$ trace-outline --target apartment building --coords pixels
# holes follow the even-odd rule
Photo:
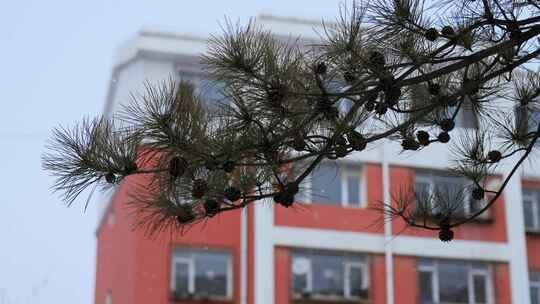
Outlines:
[[[540,173],[533,163],[528,163],[514,176],[497,202],[484,216],[455,230],[455,239],[449,243],[440,242],[436,232],[409,228],[401,221],[382,222],[380,213],[370,209],[377,202],[389,202],[391,195],[408,186],[429,191],[436,185],[459,185],[464,181],[448,176],[444,170],[450,160],[449,150],[442,145],[432,145],[425,151],[403,156],[399,144],[385,143],[335,162],[322,164],[312,175],[305,187],[311,189],[298,198],[302,203],[292,208],[285,208],[272,202],[259,202],[242,211],[227,212],[175,235],[165,233],[151,237],[142,229],[133,229],[134,219],[126,205],[129,189],[138,177],[131,177],[119,185],[111,197],[103,202],[97,233],[98,244],[95,304],[178,303],[236,303],[240,304],[335,303],[410,304],[417,303],[484,303],[488,304],[523,303],[540,304]],[[105,107],[105,113],[115,113],[122,103],[130,101],[130,93],[142,91],[145,81],[155,82],[171,77],[192,80],[204,94],[217,94],[198,62],[198,55],[206,49],[206,38],[144,29],[119,48]],[[297,19],[261,15],[257,22],[283,37],[300,35],[307,41],[316,41],[318,37],[314,30],[320,23]],[[465,114],[458,122],[459,132],[475,126]],[[508,168],[500,168],[492,182],[497,183],[508,173]],[[468,202],[461,211],[464,215],[479,207]]]

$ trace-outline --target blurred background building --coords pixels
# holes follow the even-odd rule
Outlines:
[[[455,230],[455,240],[449,243],[440,242],[436,232],[408,228],[401,220],[384,223],[379,212],[370,209],[375,202],[389,202],[392,194],[410,185],[428,191],[436,185],[463,185],[464,181],[447,176],[444,171],[450,160],[449,150],[442,145],[434,145],[409,157],[401,155],[399,145],[387,143],[351,156],[337,163],[321,165],[312,175],[307,187],[313,189],[302,196],[303,203],[289,210],[268,202],[255,204],[242,211],[227,212],[175,235],[164,234],[151,238],[141,229],[133,230],[133,219],[126,205],[129,183],[122,183],[102,207],[97,233],[98,242],[95,296],[95,304],[178,303],[236,303],[240,304],[333,303],[490,303],[540,303],[540,173],[529,163],[513,177],[496,204],[480,218]],[[122,103],[129,102],[131,93],[143,92],[145,82],[156,83],[170,78],[192,80],[203,95],[219,96],[219,89],[207,77],[198,62],[198,57],[206,48],[207,38],[155,30],[145,29],[119,48],[104,110],[108,115],[118,110]],[[314,28],[322,32],[319,23],[299,19],[260,15],[256,22],[284,39],[300,35],[307,45],[319,39]],[[459,133],[475,127],[474,116],[465,114],[458,119]],[[465,216],[483,206],[465,202],[462,212]],[[499,178],[507,174],[507,168],[500,168]]]

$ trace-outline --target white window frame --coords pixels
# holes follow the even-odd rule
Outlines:
[[[312,292],[313,288],[313,275],[312,260],[307,257],[302,257],[302,258],[307,260],[308,262],[308,269],[305,275],[306,275],[306,285],[304,289],[303,288],[303,292]],[[294,257],[292,262],[294,263]]]
[[[540,232],[540,218],[539,214],[540,202],[540,190],[530,189],[524,189],[523,194],[523,205],[526,199],[526,198],[532,202],[533,227],[529,227],[525,226],[526,231],[529,232]]]
[[[339,206],[351,208],[363,208],[367,207],[367,188],[364,168],[361,164],[343,163],[336,163],[340,170],[341,174],[338,178],[339,178],[341,189],[341,201],[335,206]],[[348,177],[358,177],[360,182],[359,188],[359,199],[360,201],[358,205],[352,204],[349,203],[348,190]],[[303,193],[301,202],[305,204],[311,204],[315,202],[312,194],[317,190],[315,189],[312,190],[311,174],[301,183],[301,187],[306,189],[300,189]],[[328,206],[333,204],[324,204]]]
[[[174,251],[171,266],[171,271],[170,290],[174,292],[176,285],[176,264],[188,264],[188,293],[196,296],[195,283],[195,275],[196,271],[195,266],[195,261],[197,253],[204,251],[200,250],[187,249],[189,253],[189,257],[185,256],[175,256]],[[225,299],[231,299],[233,291],[233,271],[232,267],[231,254],[225,251],[216,251],[216,253],[224,253],[227,257],[227,279],[226,294]],[[210,298],[214,299],[219,299],[224,298],[219,296],[209,295]]]
[[[436,172],[431,172],[415,171],[415,186],[417,182],[429,184],[429,194],[431,197],[434,193],[434,189],[436,188],[434,179],[438,176],[445,176]],[[471,198],[467,192],[465,192],[466,194],[463,205],[464,213],[465,216],[469,216],[473,214],[473,211],[471,211]],[[478,218],[483,219],[489,219],[491,214],[489,209],[478,216]],[[482,199],[479,203],[483,205],[487,203],[485,199]],[[432,210],[435,210],[434,201],[431,201]],[[463,186],[467,188],[467,179],[463,178],[465,182]]]
[[[523,106],[519,105],[515,107],[514,114],[515,112],[515,117],[518,126],[523,133],[528,133],[536,130],[537,126],[531,126],[531,123],[529,121],[531,117],[531,114],[540,115],[540,108],[530,104]],[[536,141],[535,146],[540,145],[540,141]]]
[[[347,257],[344,255],[343,268],[343,289],[344,293],[343,298],[349,300],[361,299],[360,297],[352,296],[350,295],[351,291],[350,280],[350,268],[360,268],[362,275],[362,289],[369,289],[369,284],[368,257],[363,257],[363,261],[346,261]],[[334,298],[334,296],[326,296],[315,294],[313,294],[313,282],[314,278],[313,271],[313,266],[311,258],[307,254],[306,256],[301,256],[309,261],[309,266],[308,271],[306,274],[306,286],[303,291],[309,293],[318,298]],[[295,297],[302,296],[300,295],[294,294]],[[294,263],[294,256],[292,259],[292,263]]]
[[[529,281],[531,292],[532,294],[532,287],[537,288],[537,299],[540,299],[540,275],[538,276],[539,280],[537,281],[533,281],[531,278]],[[531,297],[532,299],[532,295],[531,293]]]
[[[480,268],[475,268],[474,262],[467,263],[467,272],[468,304],[475,304],[474,276],[477,275],[485,277],[486,287],[486,296],[487,304],[494,304],[493,274],[492,273],[491,267],[487,266]],[[439,269],[437,260],[431,260],[431,264],[427,265],[426,264],[417,266],[417,271],[420,272],[430,273],[431,277],[431,281],[432,299],[433,303],[440,303],[439,280]]]
[[[479,118],[477,115],[470,106],[471,102],[468,96],[465,96],[466,100],[462,103],[458,113],[455,119],[455,126],[462,129],[469,130],[477,130],[478,128],[480,123]],[[466,116],[466,112],[470,112],[470,116],[474,117],[474,121],[470,123],[466,122],[465,121]],[[457,106],[456,104],[456,107],[451,107],[450,110],[450,114],[453,114]],[[467,125],[472,124],[472,126],[466,126],[466,123]]]
[[[354,299],[359,298],[351,295],[351,291],[350,272],[351,268],[359,268],[362,274],[362,284],[361,289],[365,290],[369,288],[369,277],[368,268],[366,263],[359,262],[355,262],[346,261],[344,264],[344,297],[348,299]]]

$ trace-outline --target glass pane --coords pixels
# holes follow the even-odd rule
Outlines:
[[[431,204],[430,183],[416,180],[415,184],[416,207],[416,211],[420,217],[420,215],[429,214],[433,212]]]
[[[441,261],[438,268],[439,272],[439,287],[440,301],[443,302],[464,303],[468,303],[468,296],[469,292],[468,287],[468,267],[465,263],[459,262]]]
[[[227,287],[228,255],[221,253],[200,252],[196,253],[195,264],[195,288],[196,294],[210,296],[210,295],[217,296],[227,296]]]
[[[536,131],[537,128],[539,123],[540,123],[540,110],[535,108],[530,108],[528,114],[529,112],[529,115],[527,123],[528,127],[528,131]]]
[[[533,229],[534,227],[534,221],[533,206],[533,202],[529,200],[525,199],[523,203],[524,213],[524,217],[525,227],[529,229]]]
[[[310,271],[311,265],[310,267],[310,262],[309,258],[301,256],[294,256],[291,267],[293,276],[293,289],[295,294],[300,294],[304,292],[308,291],[308,278]]]
[[[175,286],[173,292],[174,292],[176,296],[183,297],[187,296],[189,293],[188,284],[189,286],[189,267],[187,263],[175,263],[174,268]]]
[[[477,118],[473,110],[469,107],[465,107],[461,109],[461,118],[458,122],[457,126],[465,128],[476,129],[477,127]]]
[[[223,93],[223,84],[220,83],[214,80],[207,79],[205,78],[201,78],[199,86],[199,90],[202,98],[205,105],[211,108],[216,106],[220,103],[224,103],[226,99]]]
[[[319,295],[344,296],[344,292],[343,288],[344,284],[343,279],[343,258],[338,256],[324,255],[321,254],[312,256],[313,278],[313,293]]]
[[[444,210],[451,210],[453,214],[460,216],[465,214],[464,205],[464,200],[463,191],[465,182],[463,178],[459,177],[449,176],[434,176],[435,191],[435,195],[440,198],[436,199],[437,203],[443,205],[437,206]]]
[[[532,287],[531,285],[530,292],[531,300],[531,304],[540,304],[540,288],[538,287]]]
[[[353,205],[356,206],[360,205],[360,177],[356,176],[350,176],[347,178],[348,194],[348,201],[349,205]]]
[[[332,165],[323,164],[314,170],[312,177],[312,201],[314,202],[328,204],[340,204],[342,195],[341,194],[341,171],[338,166]]]
[[[479,304],[482,303],[487,303],[487,294],[486,281],[486,277],[482,275],[474,275],[473,278],[474,289],[475,303]]]
[[[350,296],[355,297],[363,297],[361,298],[367,297],[367,295],[366,290],[362,289],[364,277],[363,279],[362,274],[362,269],[359,267],[352,266],[349,270]]]
[[[540,284],[540,272],[529,272],[530,281],[533,282],[537,283],[535,284]]]
[[[420,303],[423,304],[428,304],[433,302],[432,277],[432,273],[430,272],[419,271],[419,276],[420,298]]]

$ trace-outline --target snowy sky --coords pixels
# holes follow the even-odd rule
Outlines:
[[[58,124],[70,124],[85,116],[98,114],[102,110],[115,48],[143,26],[148,26],[201,35],[218,32],[218,23],[226,16],[245,23],[249,18],[262,12],[315,19],[332,19],[337,15],[339,0],[273,0],[229,1],[207,0],[187,1],[95,0],[89,1],[33,0],[3,0],[0,11],[0,186],[0,304],[29,303],[36,304],[93,303],[95,264],[95,246],[96,210],[91,206],[87,212],[83,212],[84,201],[80,201],[70,208],[66,208],[58,198],[48,190],[53,180],[41,170],[40,158],[51,129]]]

